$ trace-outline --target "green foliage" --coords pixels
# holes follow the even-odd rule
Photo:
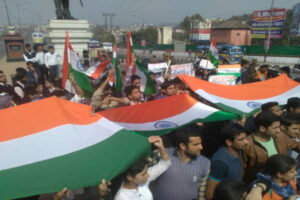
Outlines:
[[[158,39],[158,32],[156,28],[157,27],[155,27],[150,26],[143,29],[139,29],[141,30],[132,33],[132,37],[134,45],[135,44],[140,45],[142,40],[146,40],[147,44],[149,43],[152,44],[156,44]]]
[[[180,24],[180,27],[188,34],[190,32],[191,28],[191,22],[196,21],[205,21],[203,17],[199,14],[195,14],[191,16],[186,16]]]
[[[108,29],[97,25],[93,30],[92,28],[93,38],[100,41],[101,42],[109,42],[113,43],[115,42],[115,38],[112,33],[112,32],[108,30]]]

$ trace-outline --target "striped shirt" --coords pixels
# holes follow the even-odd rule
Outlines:
[[[168,151],[171,161],[172,165],[168,169],[168,170],[159,177],[157,187],[155,193],[154,191],[155,200],[195,200],[199,199],[199,192],[204,194],[206,189],[202,187],[200,192],[200,185],[206,185],[206,183],[210,168],[210,161],[205,157],[200,155],[194,160],[192,160],[188,163],[184,163],[179,159],[176,148],[169,148]]]

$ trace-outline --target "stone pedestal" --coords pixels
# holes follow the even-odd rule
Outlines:
[[[16,35],[10,35],[2,37],[0,39],[4,40],[7,58],[7,62],[13,62],[20,61],[24,61],[23,55],[24,49],[24,37],[23,37]]]
[[[92,33],[90,30],[89,24],[87,20],[50,20],[48,25],[47,26],[47,32],[46,36],[47,40],[47,44],[52,45],[55,47],[55,51],[63,56],[64,50],[64,46],[66,34],[67,31],[68,33],[70,42],[74,50],[75,51],[79,53],[79,55],[82,55],[82,51],[84,50],[88,50],[88,43],[92,37]]]

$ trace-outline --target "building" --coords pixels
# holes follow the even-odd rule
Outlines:
[[[239,21],[227,21],[222,23],[221,23],[212,27],[212,29],[211,36],[215,38],[217,43],[223,43],[237,45],[251,45],[251,27],[248,25]]]
[[[159,27],[157,28],[158,32],[158,44],[172,44],[173,42],[172,37],[173,39],[173,34],[172,36],[173,31],[172,27]]]

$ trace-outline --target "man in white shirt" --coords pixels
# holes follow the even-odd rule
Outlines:
[[[42,84],[45,84],[45,79],[49,78],[48,77],[48,68],[46,68],[45,63],[45,54],[43,50],[43,45],[39,44],[41,45],[38,45],[37,50],[36,57],[35,57],[37,61],[41,74],[41,80],[40,80]]]
[[[57,53],[56,53],[53,46],[49,46],[49,52],[45,54],[45,64],[48,69],[49,69],[49,73],[50,79],[57,79],[58,77],[59,64],[61,57],[62,56]]]

